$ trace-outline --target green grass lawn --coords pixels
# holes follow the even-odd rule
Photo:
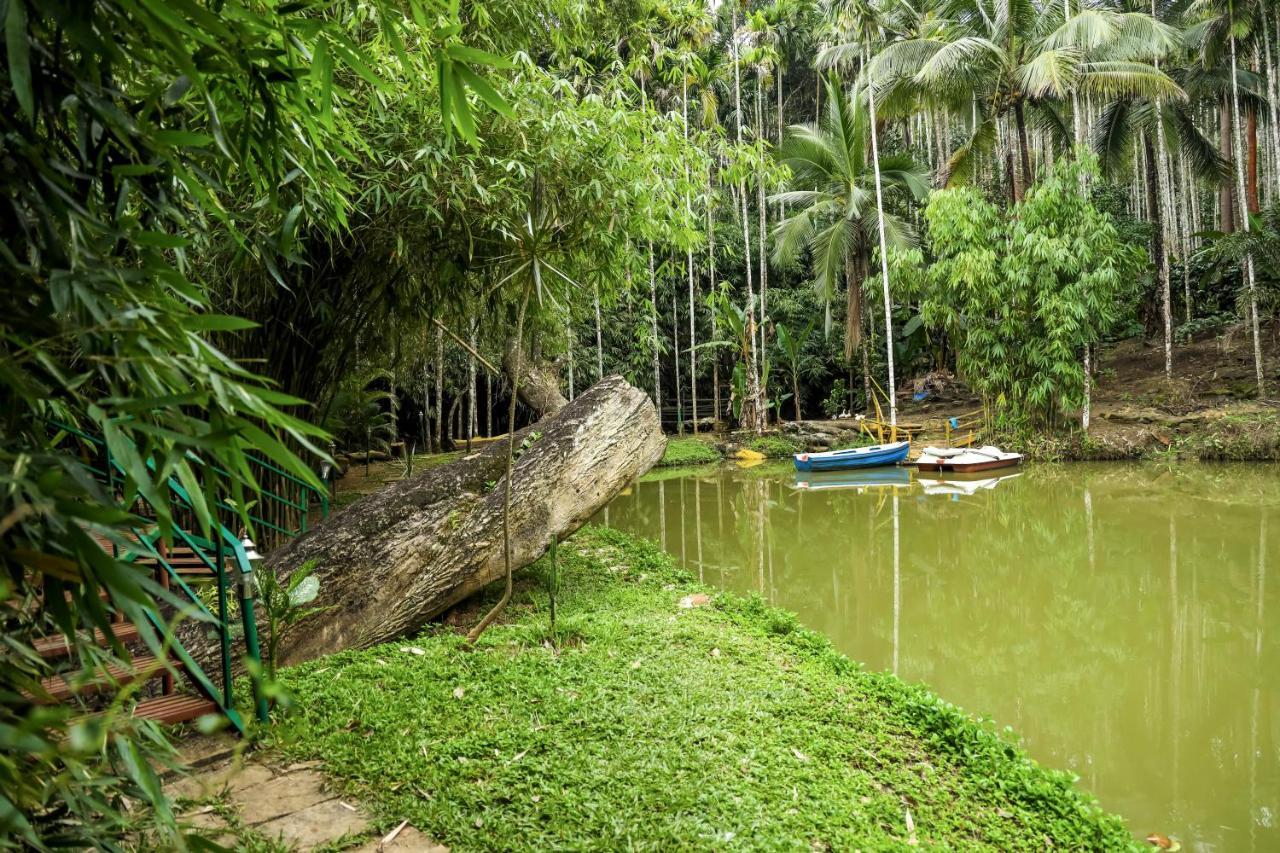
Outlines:
[[[787,614],[753,600],[702,589],[654,546],[608,529],[586,528],[560,549],[559,623],[554,636],[548,627],[545,559],[526,573],[504,623],[491,628],[473,651],[446,628],[404,642],[340,654],[295,668],[282,676],[297,705],[276,731],[288,756],[323,759],[326,771],[375,811],[382,829],[406,820],[453,849],[668,848],[838,849],[979,848],[1007,850],[1121,849],[1135,844],[1119,819],[1106,814],[1063,773],[1042,769],[995,731],[928,693],[888,675],[865,672]],[[704,606],[681,607],[683,597],[708,593]]]

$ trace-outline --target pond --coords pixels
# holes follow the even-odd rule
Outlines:
[[[1280,568],[1280,468],[1261,465],[1146,465],[1102,463],[1026,467],[1004,477],[943,481],[906,469],[802,476],[780,463],[655,472],[618,496],[596,520],[655,540],[706,582],[730,590],[758,593],[830,637],[840,650],[869,667],[925,684],[946,700],[1015,729],[1032,756],[1047,766],[1072,770],[1107,809],[1123,815],[1140,837],[1154,831],[1180,839],[1184,850],[1280,850],[1280,577],[1267,576]]]

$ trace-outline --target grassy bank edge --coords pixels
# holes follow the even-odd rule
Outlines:
[[[1104,421],[1088,434],[1076,428],[1053,431],[992,434],[981,438],[979,443],[992,443],[1024,454],[1029,460],[1038,462],[1121,461],[1271,462],[1280,461],[1280,414],[1268,412],[1224,415],[1192,422],[1174,419],[1117,426]],[[705,435],[696,437],[671,437],[659,468],[717,463],[726,458],[714,436]],[[785,436],[767,435],[746,441],[742,445],[771,458],[785,458],[804,449]]]
[[[608,528],[587,527],[562,549],[563,561],[573,566],[575,551],[607,549],[625,564],[626,579],[606,578],[607,583],[637,583],[667,603],[682,595],[708,594],[712,602],[705,610],[725,620],[745,646],[780,660],[794,658],[805,677],[818,680],[822,687],[865,694],[873,707],[883,707],[907,722],[912,734],[927,751],[926,761],[954,767],[965,779],[962,788],[1011,806],[1020,819],[1030,812],[1070,835],[1054,839],[1075,849],[1136,849],[1136,844],[1120,820],[1104,812],[1094,798],[1076,789],[1072,775],[1038,766],[1014,741],[1011,730],[997,730],[990,721],[973,717],[919,685],[908,684],[890,674],[868,672],[835,649],[826,637],[802,627],[794,614],[766,605],[759,597],[720,593],[699,584],[654,544]],[[475,655],[517,642],[536,652],[552,638],[545,629],[544,560],[525,573],[522,590],[506,624],[487,635]],[[286,679],[301,702],[333,703],[335,697],[315,695],[329,682],[316,676],[334,668],[358,668],[373,661],[384,667],[397,643],[379,648],[348,652],[294,669]],[[335,774],[352,795],[373,799],[374,809],[389,827],[399,822],[406,809],[404,798],[387,794],[385,786],[370,783],[369,767]],[[280,749],[297,757],[326,758],[334,754],[333,734],[320,731],[295,721],[280,727]],[[461,643],[455,632],[441,629],[412,641],[428,655],[457,656]],[[578,589],[568,610],[567,631],[572,635],[575,613],[602,603]],[[999,840],[1001,849],[1041,848],[1047,836],[1040,832],[1019,844],[1016,836]],[[900,847],[905,839],[887,831],[882,838],[863,839],[876,849]],[[925,838],[925,846],[946,845],[973,846],[974,838]],[[957,815],[956,827],[976,826],[974,817]],[[443,831],[441,841],[460,842],[456,832]],[[957,811],[975,808],[975,802],[955,803]],[[415,821],[415,825],[429,832],[442,829]],[[831,804],[810,804],[816,815]],[[927,818],[918,816],[924,835]],[[408,657],[409,664],[425,659]]]

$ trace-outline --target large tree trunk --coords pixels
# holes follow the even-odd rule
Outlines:
[[[349,505],[286,546],[270,553],[260,571],[281,574],[313,561],[321,589],[313,606],[329,609],[300,623],[284,635],[279,646],[280,664],[292,664],[351,648],[367,647],[414,633],[442,611],[504,576],[502,525],[506,442],[497,442],[455,463],[433,467]],[[515,434],[516,448],[529,444],[514,462],[510,529],[513,567],[524,567],[545,553],[553,536],[563,538],[580,527],[620,490],[660,459],[666,443],[650,398],[616,375],[606,378],[558,412]],[[218,642],[198,639],[202,626],[196,624],[182,639],[202,663],[217,660]]]
[[[568,401],[560,392],[559,377],[555,365],[525,353],[519,360],[521,377],[514,376],[516,363],[513,339],[509,340],[503,355],[503,369],[511,386],[517,387],[519,400],[539,415],[543,416],[555,413],[565,406]]]

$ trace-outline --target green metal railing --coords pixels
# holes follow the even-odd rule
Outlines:
[[[247,517],[254,535],[262,537],[265,548],[282,543],[306,531],[313,498],[323,519],[329,512],[328,494],[265,461],[252,456],[252,464],[269,473],[279,489],[282,484],[296,492],[298,500],[265,488],[253,492],[266,509],[263,513],[243,513],[225,500],[216,501],[210,540],[189,532],[196,515],[195,504],[187,490],[172,476],[165,482],[171,498],[172,536],[187,546],[211,571],[217,586],[218,616],[214,616],[165,557],[158,545],[160,530],[129,529],[137,540],[137,548],[131,548],[120,558],[131,562],[142,556],[152,559],[205,618],[219,627],[222,685],[220,692],[183,646],[175,640],[171,649],[199,691],[214,702],[240,732],[244,725],[235,707],[227,561],[234,562],[238,576],[238,596],[247,657],[257,665],[250,670],[256,716],[262,723],[268,720],[268,705],[260,684],[261,656],[254,602],[256,588],[255,567],[242,542],[222,521]],[[108,493],[115,496],[117,484],[124,482],[125,474],[102,439],[65,424],[55,423],[56,429],[76,437],[102,452],[102,467],[85,464],[108,488]],[[167,630],[158,610],[146,613],[156,630]],[[207,465],[213,472],[229,477],[230,473],[214,465]],[[202,459],[188,454],[198,466],[206,467]]]

